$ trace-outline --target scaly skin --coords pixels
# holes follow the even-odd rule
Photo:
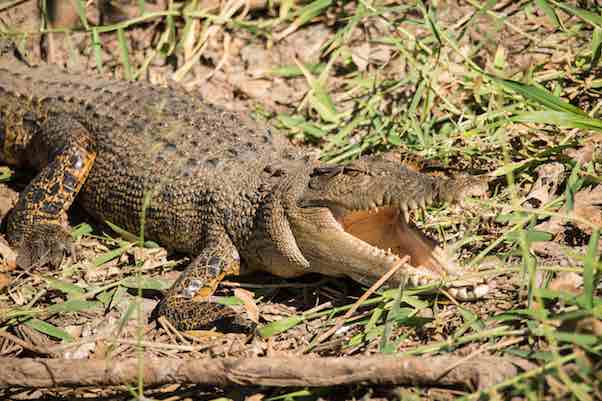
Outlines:
[[[23,267],[45,264],[59,265],[72,246],[69,234],[60,223],[76,196],[78,204],[100,221],[109,221],[133,232],[139,232],[144,213],[144,237],[155,240],[169,249],[191,254],[195,258],[169,290],[157,310],[180,329],[206,328],[222,322],[228,327],[245,322],[227,307],[212,302],[212,297],[223,277],[259,269],[283,277],[295,277],[312,271],[332,276],[349,276],[363,283],[373,283],[404,255],[411,255],[411,265],[389,280],[393,287],[406,280],[410,285],[421,285],[459,273],[435,244],[405,222],[409,210],[437,201],[464,197],[460,189],[471,188],[474,181],[437,179],[405,169],[397,163],[378,157],[363,159],[346,166],[324,166],[288,144],[286,140],[248,117],[203,103],[187,93],[175,88],[157,88],[141,82],[133,83],[65,73],[49,65],[31,67],[15,56],[11,46],[0,48],[0,162],[39,171],[37,176],[22,193],[8,220],[8,239],[18,250],[18,264]],[[479,298],[488,288],[471,284],[450,290],[462,299]]]

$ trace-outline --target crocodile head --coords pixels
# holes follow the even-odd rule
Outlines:
[[[287,253],[289,265],[296,263],[303,266],[305,270],[333,276],[348,276],[361,283],[370,284],[377,280],[405,256],[409,256],[409,265],[401,269],[387,284],[393,287],[406,279],[411,286],[425,285],[433,281],[460,274],[454,262],[435,241],[427,237],[412,224],[409,218],[412,211],[426,206],[437,200],[452,201],[483,191],[483,182],[471,178],[445,179],[417,173],[383,157],[373,157],[342,166],[328,166],[313,168],[301,187],[287,189],[298,193],[287,195],[296,201],[283,206],[286,218],[288,239],[279,238],[281,251]],[[459,298],[473,298],[475,293],[457,293]],[[286,271],[300,271],[304,269],[294,269],[289,266]]]

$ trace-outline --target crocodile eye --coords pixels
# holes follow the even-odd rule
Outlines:
[[[345,168],[344,173],[346,176],[355,177],[363,176],[367,175],[367,172],[361,170],[350,168]]]
[[[345,168],[343,167],[345,166],[337,165],[333,165],[331,166],[324,166],[315,168],[310,174],[310,177],[314,178],[315,177],[324,177],[329,178],[337,175],[343,172]]]

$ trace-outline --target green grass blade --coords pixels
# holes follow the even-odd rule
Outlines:
[[[600,340],[597,336],[588,334],[583,334],[572,332],[553,331],[551,335],[556,339],[561,342],[565,342],[574,344],[582,347],[586,347],[596,345]]]
[[[118,332],[122,332],[124,329],[128,321],[131,320],[138,307],[139,303],[135,300],[129,302],[128,307],[125,312],[121,317],[119,321],[118,330]]]
[[[297,66],[303,73],[311,88],[309,99],[311,105],[320,115],[324,121],[338,123],[339,121],[339,116],[333,101],[323,84],[322,80],[316,78],[307,70],[303,64],[295,60]]]
[[[73,296],[79,296],[84,295],[86,291],[80,287],[72,283],[66,281],[54,279],[47,279],[47,283],[48,287],[53,289],[58,290],[68,295]]]
[[[144,0],[138,0],[138,6],[140,11],[140,15],[142,15],[146,12],[145,7],[146,9],[146,1]]]
[[[125,240],[131,242],[137,242],[139,239],[139,237],[122,228],[107,220],[105,220],[105,223],[114,231]]]
[[[535,111],[518,114],[510,119],[516,122],[531,123],[550,124],[562,128],[576,128],[590,130],[602,131],[602,120],[597,119],[584,115],[578,115],[569,112],[555,111]]]
[[[602,16],[593,12],[572,6],[566,3],[562,2],[553,1],[554,4],[568,13],[572,14],[597,27],[602,29]]]
[[[267,73],[272,76],[283,77],[288,78],[292,78],[303,75],[302,70],[298,67],[294,65],[281,65],[283,66],[271,68]],[[308,63],[303,63],[303,65],[307,70],[313,74],[318,74],[322,72],[325,68],[325,64],[321,63],[310,64]]]
[[[536,242],[548,241],[552,240],[552,234],[542,231],[528,229],[524,231],[526,239],[529,243]],[[509,233],[506,238],[507,241],[519,241],[520,234],[516,232],[512,232],[514,233]]]
[[[87,30],[89,30],[89,27],[86,15],[86,8],[85,1],[83,0],[78,0],[74,2],[75,4],[76,11],[79,17],[83,27]]]
[[[93,262],[94,266],[98,267],[122,255],[132,244],[130,243],[126,243],[118,248],[109,251],[102,254],[94,259]]]
[[[4,166],[3,166],[1,167],[0,168],[0,182],[6,182],[11,181],[14,175],[13,171],[8,167]]]
[[[121,283],[122,286],[128,288],[132,289],[155,290],[161,291],[169,288],[171,286],[163,280],[152,278],[144,278],[138,279],[134,277],[124,279]]]
[[[431,30],[439,46],[443,45],[439,31],[439,29],[433,17],[430,12],[432,10],[427,10],[426,6],[422,0],[418,1],[419,7],[423,14],[426,23]]]
[[[79,224],[73,228],[70,234],[72,238],[76,240],[84,236],[85,235],[91,234],[93,232],[93,228],[87,223],[81,223]]]
[[[323,10],[330,6],[332,4],[332,0],[318,0],[306,5],[299,13],[299,17],[292,24],[298,28],[302,26],[310,21],[317,16],[321,14]]]
[[[564,30],[562,23],[554,9],[551,5],[547,0],[535,0],[535,2],[539,8],[543,11],[553,24],[559,29]]]
[[[598,245],[600,235],[600,231],[596,229],[593,231],[588,244],[587,253],[584,262],[584,271],[583,275],[584,285],[584,292],[585,304],[588,309],[593,309],[594,305],[594,292],[597,284],[596,281],[596,270],[599,262]]]
[[[68,342],[73,341],[73,337],[65,331],[51,324],[41,320],[33,318],[26,321],[25,324],[30,327],[40,332],[48,335],[55,338]]]
[[[596,27],[593,32],[592,37],[592,57],[590,65],[590,69],[595,68],[598,64],[601,56],[602,50],[602,28]]]
[[[490,174],[493,176],[497,177],[506,175],[514,171],[523,167],[533,160],[530,159],[520,161],[516,162],[508,163],[498,168]]]
[[[95,63],[98,71],[101,75],[103,72],[102,54],[101,49],[102,47],[98,31],[95,27],[91,29],[92,41],[92,46],[94,54]]]
[[[574,210],[574,203],[575,195],[581,187],[582,181],[579,177],[580,169],[577,162],[572,169],[571,173],[567,181],[565,191],[565,197],[566,201],[565,208],[566,212]]]
[[[124,75],[126,80],[132,80],[133,74],[133,69],[129,59],[129,53],[127,43],[124,32],[124,28],[117,28],[117,37],[120,51],[121,59],[122,63],[124,67]]]
[[[400,313],[400,307],[402,299],[403,291],[405,284],[406,283],[402,282],[399,287],[392,304],[391,308],[388,312],[386,316],[384,328],[381,339],[379,347],[381,352],[391,354],[396,351],[395,342],[391,339],[395,321],[395,317]]]
[[[61,303],[52,305],[47,308],[47,313],[53,314],[56,313],[75,313],[91,309],[97,308],[102,306],[102,303],[98,301],[89,301],[78,299],[72,299]]]
[[[299,324],[305,320],[305,317],[302,315],[296,315],[285,318],[279,320],[268,324],[258,329],[258,332],[260,336],[265,338],[284,332],[293,327]]]
[[[521,83],[516,81],[498,78],[491,75],[486,75],[492,80],[506,89],[519,94],[526,98],[539,104],[550,110],[572,113],[579,115],[588,116],[585,112],[578,107],[574,106],[549,92],[545,89]]]

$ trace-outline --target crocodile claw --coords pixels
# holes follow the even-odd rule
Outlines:
[[[74,246],[72,237],[64,228],[58,225],[44,224],[35,226],[33,230],[26,234],[19,247],[17,253],[17,265],[25,269],[35,266],[42,266],[48,264],[54,267],[59,266],[62,262],[66,255],[70,255],[74,254]]]

